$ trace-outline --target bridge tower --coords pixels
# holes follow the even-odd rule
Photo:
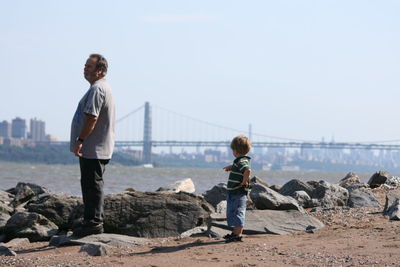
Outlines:
[[[143,154],[142,158],[144,164],[151,164],[152,160],[152,119],[150,103],[146,101],[145,105],[144,118],[144,125],[143,146]]]

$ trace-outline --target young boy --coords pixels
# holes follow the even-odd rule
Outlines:
[[[250,164],[250,157],[245,155],[251,150],[251,142],[246,136],[236,136],[231,143],[231,148],[235,159],[232,164],[222,168],[226,171],[230,171],[227,187],[228,191],[227,200],[227,225],[233,227],[233,232],[225,236],[226,242],[231,242],[242,241],[242,234],[245,218],[247,195],[249,188],[249,178],[251,173]]]

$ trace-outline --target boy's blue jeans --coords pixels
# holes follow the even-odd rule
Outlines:
[[[228,194],[227,197],[227,222],[228,226],[244,226],[246,208],[247,196],[243,194]]]

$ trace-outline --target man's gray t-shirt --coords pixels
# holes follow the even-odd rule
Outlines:
[[[114,147],[115,137],[114,127],[115,123],[115,109],[110,86],[105,79],[100,79],[91,85],[90,89],[86,93],[80,101],[72,121],[71,128],[70,150],[73,152],[74,145],[82,130],[85,118],[85,114],[93,115],[97,117],[97,121],[93,131],[84,141],[81,151],[84,158],[93,159],[111,159]]]

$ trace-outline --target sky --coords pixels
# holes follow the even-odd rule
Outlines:
[[[95,52],[103,54],[109,61],[108,80],[112,87],[118,119],[146,102],[204,121],[237,129],[247,129],[250,122],[254,132],[286,138],[310,140],[332,139],[353,142],[400,139],[400,5],[399,1],[340,0],[232,1],[164,1],[27,1],[0,1],[0,72],[1,82],[0,121],[13,119],[17,116],[28,119],[35,117],[46,122],[46,131],[61,140],[68,140],[71,120],[79,100],[89,87],[83,76],[83,67],[88,55]]]

